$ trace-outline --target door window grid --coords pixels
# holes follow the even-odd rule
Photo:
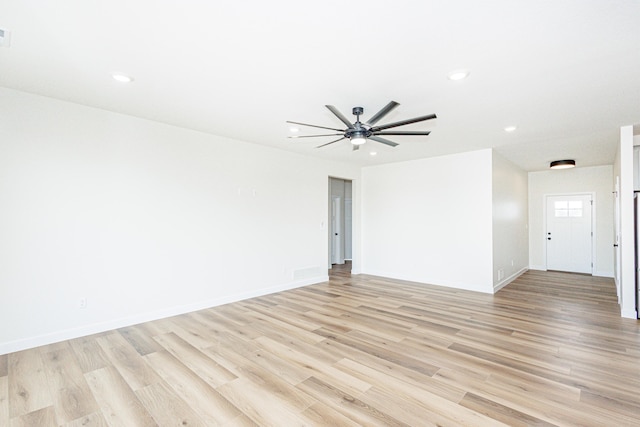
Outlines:
[[[555,217],[583,217],[583,205],[582,201],[554,201],[554,209]]]

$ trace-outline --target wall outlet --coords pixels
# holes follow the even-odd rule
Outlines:
[[[499,269],[498,272],[498,280],[502,280],[504,277],[504,271],[503,269]]]
[[[83,297],[78,300],[78,308],[82,309],[86,309],[87,307],[87,298],[85,297]]]

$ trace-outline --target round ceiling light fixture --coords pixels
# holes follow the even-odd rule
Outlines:
[[[560,160],[552,161],[550,164],[550,169],[567,169],[575,167],[575,160],[569,159],[565,160]]]

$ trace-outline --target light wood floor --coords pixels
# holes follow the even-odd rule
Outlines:
[[[240,426],[264,425],[279,426],[310,425],[512,426],[555,425],[607,426],[640,425],[640,327],[638,321],[620,318],[612,280],[564,273],[528,272],[494,296],[433,286],[415,284],[367,276],[350,276],[348,271],[335,269],[329,282],[21,352],[0,356],[0,426],[188,426],[217,425]]]

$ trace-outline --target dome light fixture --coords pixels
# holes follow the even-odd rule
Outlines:
[[[565,160],[560,160],[552,161],[550,164],[550,169],[567,169],[575,167],[575,160],[569,159]]]

